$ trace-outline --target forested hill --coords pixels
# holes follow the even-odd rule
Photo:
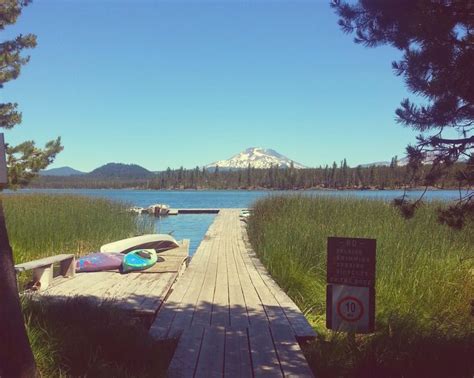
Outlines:
[[[87,181],[90,179],[94,180],[99,179],[135,179],[152,178],[156,175],[141,166],[134,164],[108,163],[94,170],[82,178]]]
[[[335,163],[331,166],[309,169],[281,168],[258,169],[252,168],[230,171],[216,169],[208,170],[197,167],[193,169],[179,169],[153,173],[141,167],[109,164],[98,169],[87,175],[64,177],[41,176],[34,180],[30,186],[40,188],[132,188],[155,189],[300,189],[323,188],[346,189],[381,189],[400,188],[406,185],[417,186],[423,186],[422,174],[414,179],[406,166],[398,166],[394,163],[390,166],[350,167],[343,161],[339,166]],[[440,188],[458,188],[456,174],[465,164],[459,163],[452,167],[447,177],[438,183]],[[425,174],[430,170],[431,165],[425,165],[422,169]]]

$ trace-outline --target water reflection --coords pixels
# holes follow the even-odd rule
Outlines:
[[[172,232],[173,237],[177,240],[190,239],[190,255],[194,254],[209,227],[214,220],[216,214],[179,214],[181,215],[156,218],[156,233],[168,233]]]

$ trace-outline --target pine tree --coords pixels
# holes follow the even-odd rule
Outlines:
[[[341,173],[342,179],[341,177],[343,187],[347,187],[348,185],[348,167],[346,158],[344,158],[341,164]]]
[[[332,167],[330,175],[330,185],[331,187],[335,187],[337,184],[336,178],[337,176],[337,164],[334,160]]]
[[[252,171],[250,163],[249,162],[247,169],[247,188],[250,188],[252,184]]]
[[[457,178],[460,186],[469,188],[466,194],[450,207],[440,211],[440,221],[459,228],[463,226],[467,217],[474,217],[474,161],[474,73],[473,69],[474,55],[474,2],[465,0],[360,0],[356,2],[333,0],[332,6],[340,17],[339,24],[345,33],[356,33],[355,42],[370,47],[388,44],[403,52],[402,60],[391,63],[395,74],[402,77],[409,90],[416,95],[424,98],[424,105],[417,105],[408,99],[402,99],[400,107],[396,110],[397,122],[420,132],[416,144],[407,146],[410,168],[415,175],[424,171],[423,162],[428,158],[432,163],[430,169],[423,175],[423,184],[427,187],[435,184],[447,176],[452,166],[458,161],[463,159],[467,161]],[[412,216],[421,198],[413,203],[407,202],[405,196],[396,203],[406,216]]]
[[[8,237],[2,203],[0,197],[0,334],[2,338],[0,345],[0,376],[36,376],[36,366],[26,333],[23,320],[17,288],[14,267],[13,254]],[[40,170],[48,166],[62,149],[60,138],[47,143],[44,149],[38,149],[33,141],[26,141],[17,146],[6,145],[9,186],[26,185]],[[0,42],[0,89],[6,83],[17,78],[21,71],[22,66],[29,62],[29,58],[22,55],[23,50],[36,47],[36,36],[32,34],[18,36],[14,39]],[[0,31],[9,25],[15,23],[23,8],[31,2],[30,0],[3,0],[0,4]],[[0,128],[11,129],[22,121],[22,115],[18,110],[17,103],[0,103]]]

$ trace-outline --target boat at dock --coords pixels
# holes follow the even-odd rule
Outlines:
[[[97,306],[104,305],[112,306],[116,309],[128,313],[133,316],[145,316],[151,321],[176,282],[186,268],[189,257],[189,240],[180,241],[177,247],[159,253],[159,262],[147,269],[139,270],[133,270],[133,274],[122,274],[118,269],[103,271],[97,271],[81,274],[76,274],[76,264],[74,255],[70,254],[57,255],[21,264],[15,266],[16,272],[23,272],[30,271],[35,285],[21,294],[36,300],[55,301],[69,301],[75,298],[80,298]]]
[[[158,257],[156,251],[153,249],[138,249],[130,252],[126,254],[123,260],[122,269],[124,273],[132,271],[139,271],[144,270],[153,266],[157,261]]]
[[[159,216],[163,216],[168,215],[168,213],[170,209],[169,205],[163,204],[153,204],[148,207],[147,210],[150,215]]]
[[[120,240],[105,244],[100,247],[100,252],[108,252],[125,253],[139,249],[154,249],[158,252],[178,247],[179,245],[177,241],[170,235],[166,234],[146,234],[139,236]]]

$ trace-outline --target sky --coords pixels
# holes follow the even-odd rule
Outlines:
[[[7,143],[16,144],[26,140],[35,140],[39,146],[60,135],[65,148],[50,167],[70,166],[86,172],[109,162],[134,163],[151,170],[200,166],[229,157],[251,146],[271,148],[307,166],[323,166],[346,158],[350,166],[391,159],[394,155],[403,156],[406,145],[415,140],[415,132],[395,123],[395,110],[402,99],[409,96],[402,79],[393,74],[390,63],[400,57],[400,52],[387,45],[370,49],[353,43],[353,37],[342,32],[328,0],[299,1],[239,0],[202,1],[114,0],[36,0],[24,10],[18,21],[0,34],[0,42],[17,34],[35,33],[38,38],[38,46],[27,53],[32,57],[17,80],[7,83],[0,92],[0,102],[17,102],[23,114],[23,123],[4,133]]]

